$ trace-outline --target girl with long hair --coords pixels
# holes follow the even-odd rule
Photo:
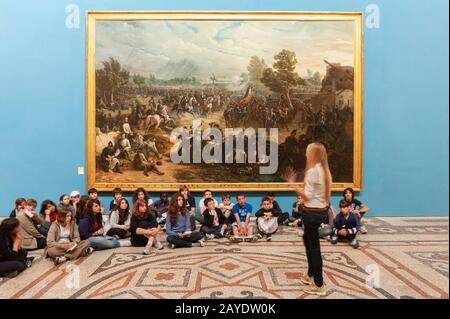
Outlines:
[[[185,200],[186,208],[190,216],[190,218],[191,230],[195,230],[195,223],[196,215],[195,217],[196,206],[195,199],[190,193],[189,189],[186,185],[182,185],[179,189],[179,193],[183,196]]]
[[[163,246],[158,239],[157,236],[161,229],[161,226],[157,224],[156,219],[153,214],[150,214],[150,210],[148,204],[148,202],[143,199],[139,199],[135,201],[133,208],[133,214],[131,220],[131,242],[132,246],[139,247],[145,247],[143,253],[143,254],[152,256],[156,255],[153,247],[158,250],[163,249]]]
[[[87,256],[93,251],[88,240],[81,240],[77,225],[74,221],[72,213],[70,210],[63,208],[59,208],[57,215],[57,220],[51,224],[47,238],[47,255],[53,259],[55,265],[58,265],[68,260],[74,260],[82,256]]]
[[[95,250],[101,250],[114,248],[126,246],[130,246],[130,241],[124,241],[120,242],[114,237],[105,235],[104,227],[102,210],[101,209],[101,205],[98,199],[96,199],[87,201],[84,214],[79,224],[79,231],[81,239],[89,241],[91,247]]]
[[[89,196],[88,195],[84,195],[82,196],[81,196],[76,206],[75,221],[78,226],[79,224],[81,219],[83,218],[85,210],[86,204],[89,200]]]
[[[131,235],[130,231],[131,215],[129,208],[129,204],[126,198],[120,198],[117,202],[116,206],[113,209],[108,216],[110,228],[107,233],[108,236],[113,236],[117,239],[122,239],[130,237]]]
[[[49,200],[44,200],[41,205],[40,213],[41,217],[42,218],[46,221],[50,223],[55,221],[57,217],[57,212],[56,205],[53,201]]]
[[[145,201],[147,204],[149,206],[153,204],[153,200],[152,200],[147,192],[144,188],[140,187],[133,192],[132,198],[133,202],[133,207],[134,205],[134,203],[139,199],[145,200]]]
[[[173,194],[173,196],[169,204],[168,211],[168,215],[166,219],[166,224],[167,242],[170,244],[171,248],[180,247],[191,247],[194,245],[204,247],[203,234],[199,232],[192,232],[190,220],[190,215],[186,207],[186,198],[180,193]]]
[[[0,225],[0,277],[4,277],[13,278],[28,267],[30,267],[34,257],[27,257],[27,251],[20,246],[23,238],[20,233],[20,223],[18,219],[14,218],[5,218]]]
[[[308,273],[301,278],[302,283],[310,286],[304,292],[321,296],[327,295],[323,279],[323,274],[322,269],[323,265],[320,246],[319,229],[320,225],[326,221],[327,217],[327,213],[330,206],[331,189],[332,177],[329,169],[327,153],[325,146],[320,143],[312,143],[307,146],[306,153],[306,165],[303,189],[295,188],[297,196],[301,196],[304,202],[303,213],[304,232],[303,237],[308,263]],[[291,172],[286,180],[289,182],[295,182],[296,178],[296,174]]]

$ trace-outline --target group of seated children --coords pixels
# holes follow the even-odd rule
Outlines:
[[[18,198],[9,218],[2,221],[0,228],[0,276],[13,277],[31,265],[33,258],[27,256],[27,250],[45,249],[45,256],[53,259],[55,265],[84,256],[90,255],[93,251],[127,246],[144,247],[143,253],[147,255],[155,255],[157,250],[164,249],[163,245],[158,239],[158,235],[165,230],[167,237],[167,242],[171,248],[182,247],[205,246],[204,240],[226,237],[233,241],[254,241],[264,238],[269,242],[280,224],[302,226],[303,202],[299,196],[294,204],[291,217],[282,211],[275,199],[273,192],[262,198],[260,209],[255,213],[256,223],[252,222],[251,216],[253,211],[252,205],[246,202],[245,193],[238,193],[234,205],[229,194],[223,194],[221,204],[214,199],[210,190],[205,191],[199,203],[201,213],[195,217],[196,203],[187,186],[182,186],[169,201],[167,192],[160,193],[160,200],[153,201],[143,187],[136,189],[132,195],[133,205],[124,197],[120,188],[115,188],[107,215],[95,189],[89,189],[87,195],[81,196],[78,191],[73,191],[70,195],[62,194],[58,206],[50,200],[44,200],[38,213],[36,200]],[[333,244],[341,240],[348,240],[354,248],[358,248],[357,233],[364,230],[360,225],[361,218],[369,208],[354,198],[352,189],[345,189],[344,199],[339,202],[340,213],[336,215],[330,208],[330,216],[328,225],[323,225],[320,230],[321,237],[330,236]],[[198,223],[201,229],[196,231]]]

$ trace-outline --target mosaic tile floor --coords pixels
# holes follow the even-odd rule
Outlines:
[[[14,279],[0,279],[0,298],[206,298],[317,298],[304,293],[299,278],[306,270],[306,256],[298,228],[282,227],[269,244],[264,240],[253,243],[230,244],[226,239],[208,241],[205,248],[175,249],[166,248],[153,257],[141,255],[142,248],[125,248],[96,252],[88,258],[82,258],[73,263],[56,266],[48,259],[43,259],[40,252],[33,252],[37,259],[32,267]],[[400,217],[396,218],[369,218],[366,225],[369,233],[359,237],[361,245],[357,251],[345,243],[332,245],[326,240],[322,240],[322,251],[324,262],[324,274],[328,289],[327,298],[448,298],[449,282],[449,219],[444,217]]]

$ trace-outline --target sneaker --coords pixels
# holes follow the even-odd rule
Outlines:
[[[204,247],[205,245],[205,241],[202,239],[197,242],[199,243],[200,247]]]
[[[257,235],[258,239],[262,239],[263,237],[261,233],[258,233]]]
[[[35,258],[36,257],[27,257],[25,263],[26,263],[26,267],[29,268],[32,266],[32,263]]]
[[[296,226],[295,225],[293,222],[289,222],[287,225],[287,226],[292,227]]]
[[[120,240],[121,239],[117,234],[115,235],[111,236],[117,240]]]
[[[229,239],[230,241],[236,243],[245,241],[243,240],[245,239],[241,236],[233,236],[235,235],[229,237]]]
[[[270,235],[267,235],[266,240],[267,241],[271,241],[272,239],[272,235],[268,234]]]
[[[13,272],[5,274],[6,275],[4,275],[0,277],[9,278],[14,278],[20,273],[17,271],[13,271]]]
[[[63,257],[58,257],[54,258],[54,265],[56,266],[61,264],[65,262],[67,259],[66,257],[62,256]]]
[[[331,239],[331,243],[333,244],[337,244],[338,242],[338,237],[336,236],[332,236]]]
[[[156,249],[159,250],[160,250],[164,248],[163,244],[159,241],[156,241],[155,246]]]
[[[361,226],[360,228],[360,232],[363,234],[367,234],[368,232],[365,226]]]
[[[359,246],[359,241],[357,239],[353,239],[350,244],[351,244],[351,246],[355,249],[357,249]]]
[[[326,296],[327,292],[325,288],[325,284],[324,283],[321,287],[317,287],[313,282],[310,286],[303,291],[308,294],[312,294],[320,296]]]
[[[301,277],[300,279],[302,283],[306,285],[310,285],[313,284],[313,277],[311,277],[306,274],[302,276]]]
[[[84,251],[83,256],[85,257],[91,255],[94,251],[95,250],[91,247],[89,247]]]
[[[174,249],[176,248],[175,244],[169,244],[169,248]]]
[[[156,254],[153,248],[151,247],[145,247],[145,248],[143,252],[144,255],[153,256],[157,255]]]
[[[211,240],[215,238],[216,237],[212,234],[207,234],[205,235],[206,239],[207,240]]]

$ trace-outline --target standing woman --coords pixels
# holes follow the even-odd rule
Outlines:
[[[301,282],[310,286],[304,292],[321,296],[326,296],[326,291],[323,279],[323,274],[322,269],[323,265],[320,246],[319,229],[320,225],[326,221],[328,209],[330,205],[331,187],[332,179],[328,163],[327,153],[323,144],[319,143],[310,143],[306,150],[306,164],[304,182],[304,190],[296,189],[297,196],[301,196],[304,202],[303,215],[304,232],[303,237],[308,263],[308,273],[301,278]],[[295,175],[287,179],[293,183]]]

